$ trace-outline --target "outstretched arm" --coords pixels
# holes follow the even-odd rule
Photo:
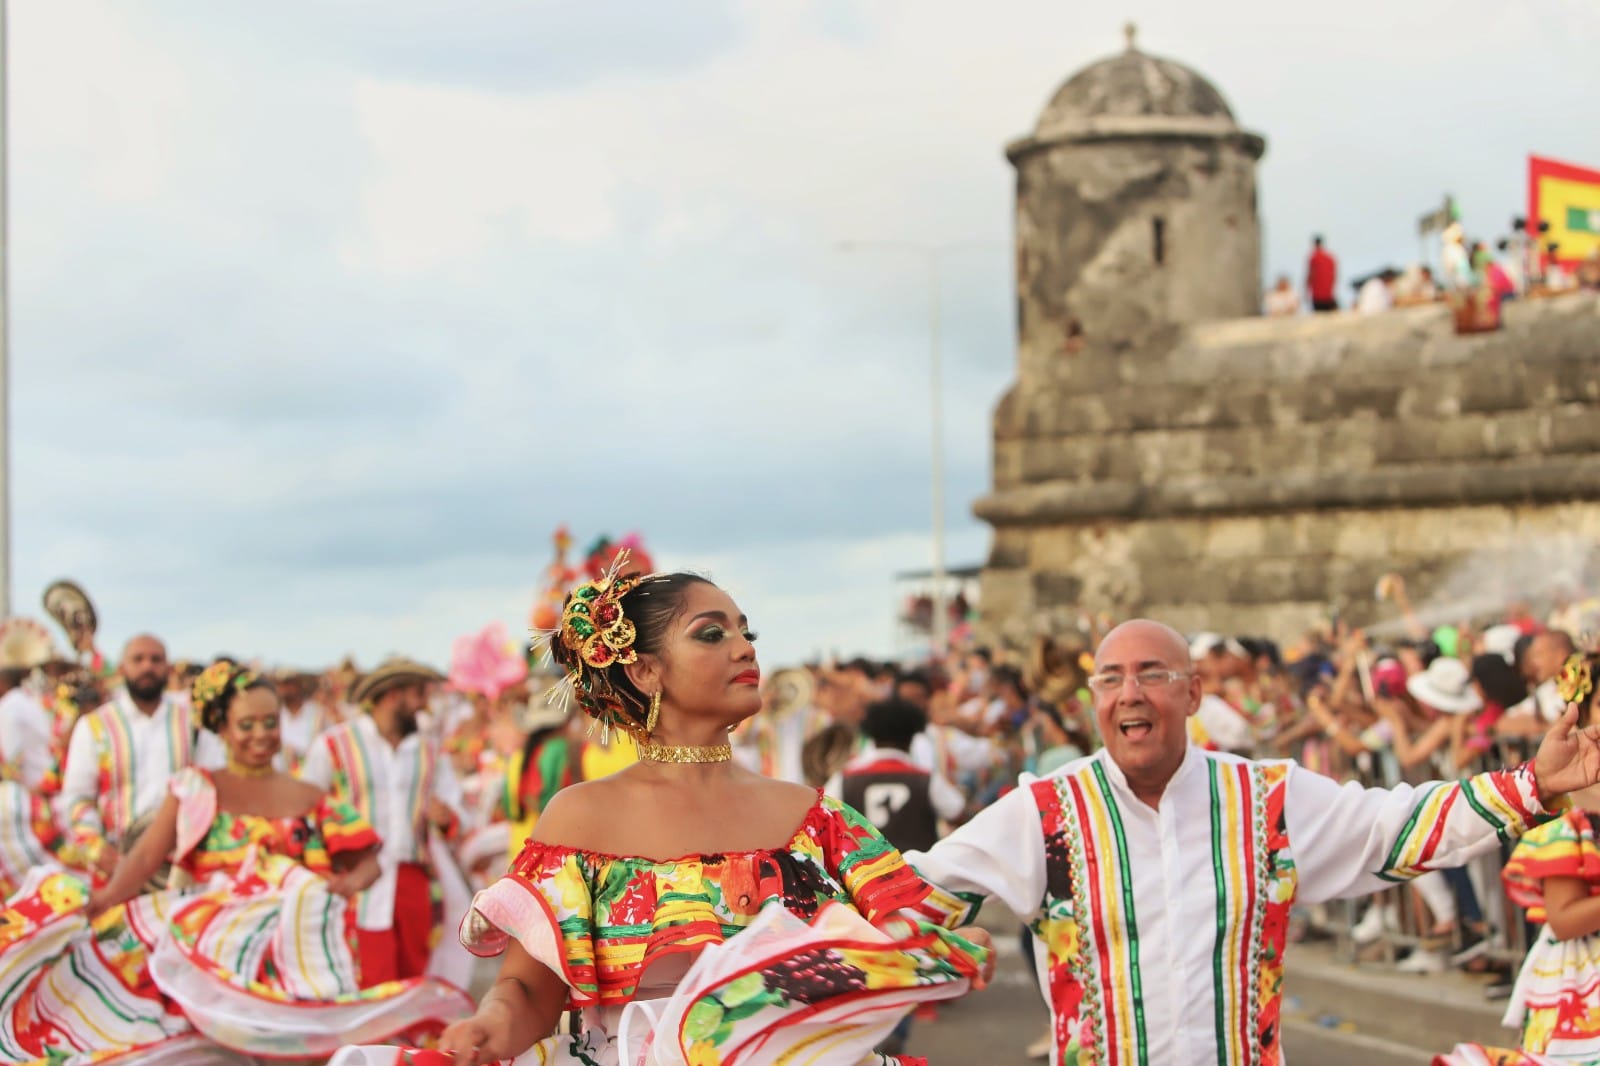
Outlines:
[[[1514,769],[1480,774],[1456,784],[1436,782],[1416,787],[1401,785],[1392,790],[1364,789],[1355,783],[1339,784],[1310,772],[1291,770],[1285,814],[1299,876],[1299,897],[1308,902],[1360,895],[1431,870],[1459,866],[1494,847],[1499,839],[1517,836],[1553,813],[1565,793],[1587,787],[1600,778],[1600,730],[1576,728],[1578,708],[1574,703],[1550,731],[1533,762]]]
[[[942,890],[916,909],[950,909],[958,913],[935,915],[946,924],[956,925],[973,917],[984,899],[995,895],[1026,922],[1038,913],[1044,898],[1046,883],[1045,833],[1032,788],[1020,786],[925,852],[909,852],[905,857],[922,878]]]
[[[1392,728],[1394,752],[1401,766],[1408,769],[1423,763],[1450,740],[1455,722],[1462,720],[1457,717],[1441,717],[1430,723],[1414,737],[1410,734],[1399,701],[1380,698],[1374,702],[1374,709]]]

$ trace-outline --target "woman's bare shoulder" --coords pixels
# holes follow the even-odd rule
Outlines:
[[[294,777],[287,777],[283,784],[286,793],[298,800],[303,800],[306,807],[314,807],[330,794],[323,789]]]
[[[780,828],[791,830],[802,825],[816,805],[821,802],[821,792],[816,788],[752,774],[753,780],[747,785],[750,801],[745,808],[748,813],[760,813],[762,821],[771,829]]]
[[[607,777],[575,784],[559,789],[539,815],[531,837],[534,841],[579,849],[588,848],[598,850],[595,843],[604,841],[606,824],[619,809],[625,809],[629,790],[618,774]]]
[[[819,790],[810,786],[776,779],[758,778],[763,794],[775,802],[790,806],[797,806],[804,810],[816,804],[819,800]]]

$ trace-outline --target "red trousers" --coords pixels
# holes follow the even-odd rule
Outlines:
[[[431,879],[426,868],[420,864],[402,863],[397,870],[392,928],[378,931],[356,929],[362,988],[370,988],[386,982],[424,976],[431,957],[436,919]]]

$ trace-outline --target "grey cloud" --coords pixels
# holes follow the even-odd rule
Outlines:
[[[987,536],[966,508],[988,486],[990,409],[1014,373],[1009,174],[997,151],[1088,52],[1017,46],[1010,25],[1070,26],[1070,14],[1015,3],[961,35],[962,59],[939,66],[963,13],[936,9],[904,28],[864,3],[807,8],[832,41],[928,56],[929,74],[894,98],[948,109],[959,141],[923,123],[861,164],[850,114],[766,114],[760,79],[729,105],[798,138],[800,178],[774,194],[734,165],[710,175],[679,167],[664,187],[644,149],[620,159],[612,239],[572,245],[506,226],[489,247],[388,274],[360,246],[374,167],[352,102],[359,79],[435,82],[517,96],[617,79],[651,80],[735,53],[758,6],[633,4],[622,35],[615,6],[492,4],[451,8],[409,1],[252,16],[196,1],[181,15],[134,8],[162,60],[205,73],[159,188],[138,199],[99,190],[84,172],[99,161],[17,149],[14,371],[18,597],[67,571],[101,591],[117,624],[162,626],[202,649],[212,630],[243,654],[251,640],[321,661],[349,647],[381,654],[521,607],[547,557],[549,529],[568,521],[581,536],[640,529],[663,558],[730,557],[748,585],[796,606],[789,642],[833,624],[818,597],[859,595],[872,611],[888,589],[837,589],[847,542],[921,554],[928,520],[927,287],[918,261],[834,252],[838,239],[994,240],[1000,247],[948,259],[943,285],[950,535],[969,562]],[[1519,152],[1529,142],[1583,160],[1598,150],[1592,133],[1554,112],[1437,104],[1440,85],[1459,87],[1463,56],[1423,54],[1372,29],[1372,10],[1339,14],[1374,59],[1412,80],[1351,82],[1314,37],[1263,50],[1261,33],[1200,33],[1213,19],[1166,3],[1167,40],[1149,43],[1213,75],[1245,123],[1273,140],[1261,177],[1270,262],[1297,265],[1312,227],[1339,233],[1347,264],[1411,249],[1412,193],[1446,186],[1485,212],[1520,203]],[[960,97],[1010,56],[1035,68],[1016,112],[980,138]],[[1561,52],[1516,79],[1543,100],[1570,98],[1579,64]],[[648,151],[698,153],[699,128],[687,123]],[[924,560],[850,560],[858,584]],[[1412,151],[1419,124],[1438,133],[1436,150]],[[887,186],[900,196],[888,219],[871,191]],[[405,192],[426,212],[429,184]],[[557,166],[564,144],[541,146]],[[1461,114],[1486,124],[1463,134]],[[1483,3],[1460,17],[1493,16]]]
[[[557,0],[465,0],[443,7],[429,0],[350,0],[306,9],[260,9],[250,18],[240,8],[222,8],[202,2],[190,4],[184,27],[253,51],[265,45],[302,64],[318,63],[357,69],[372,76],[515,91],[577,88],[604,78],[668,74],[707,63],[739,43],[743,29],[729,0],[682,0],[669,4],[600,0],[575,5]]]

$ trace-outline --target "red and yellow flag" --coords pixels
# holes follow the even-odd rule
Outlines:
[[[1549,222],[1549,230],[1539,237],[1541,244],[1558,243],[1558,259],[1564,267],[1571,267],[1600,249],[1600,171],[1529,155],[1529,185],[1528,232],[1536,235],[1539,221]]]

